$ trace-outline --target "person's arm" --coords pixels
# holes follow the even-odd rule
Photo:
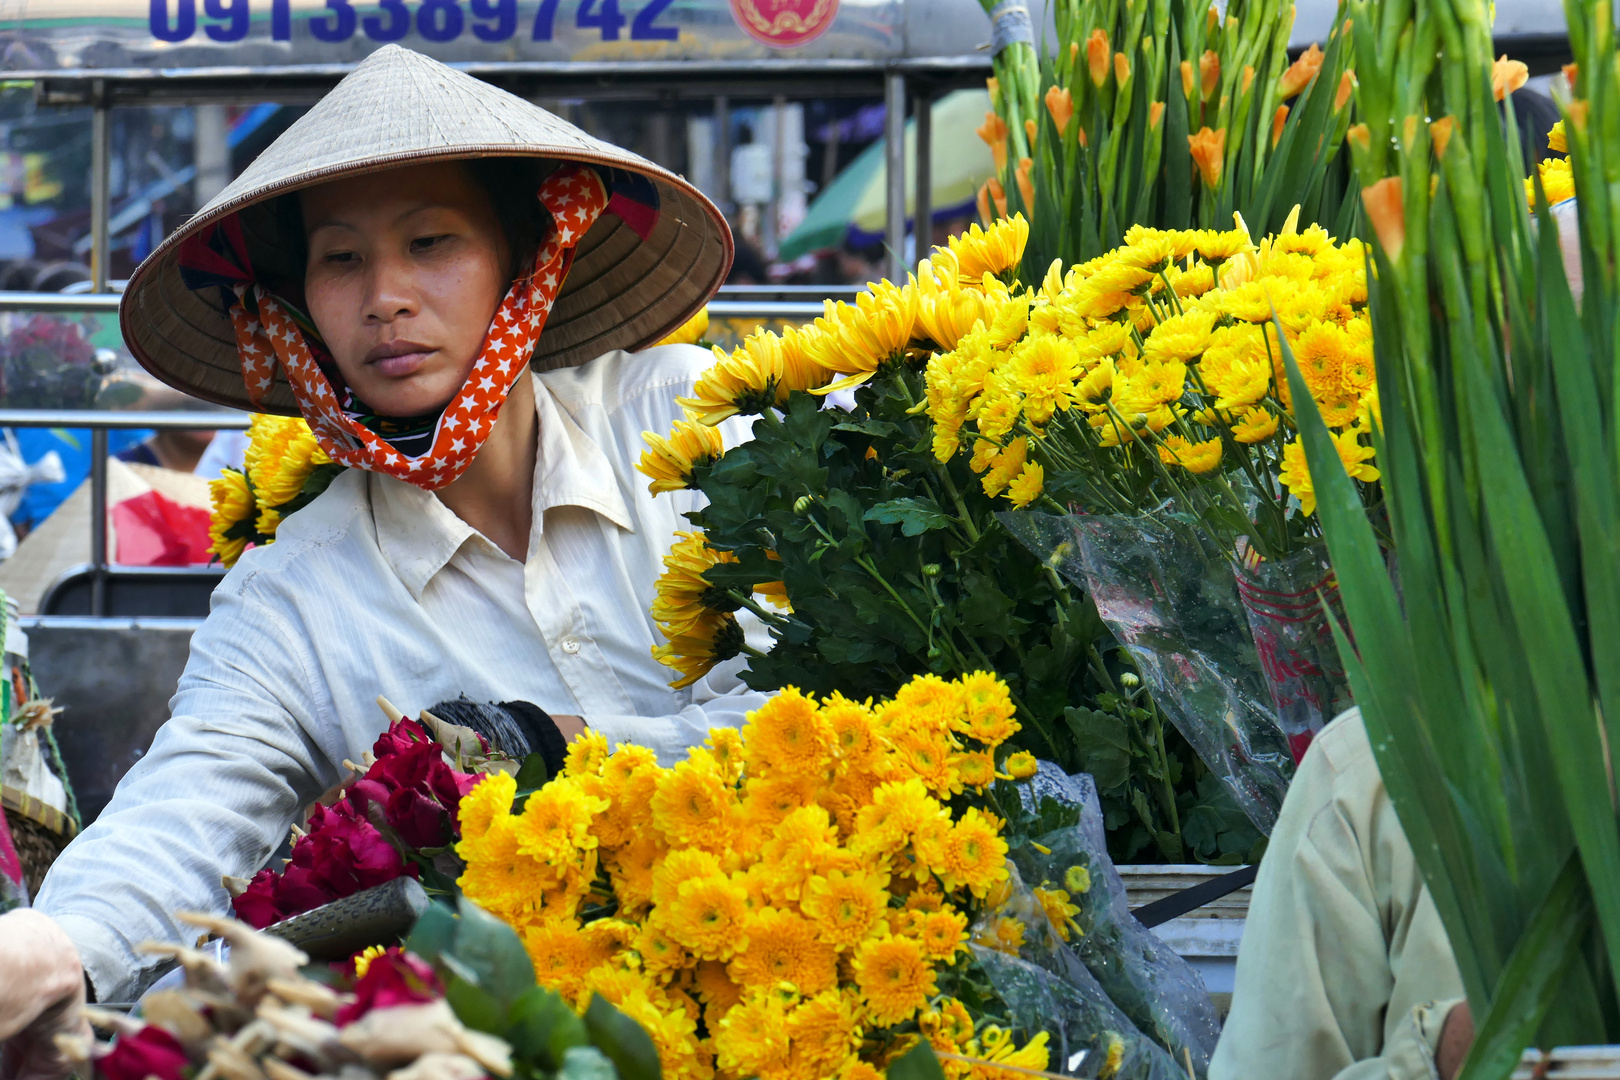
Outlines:
[[[1435,1056],[1446,1015],[1462,992],[1448,944],[1387,797],[1358,717],[1348,717],[1325,729],[1306,756],[1287,795],[1257,879],[1238,960],[1233,1006],[1210,1067],[1210,1080],[1244,1080],[1259,1076],[1314,1080],[1434,1080]]]
[[[307,639],[290,631],[281,613],[267,604],[240,596],[228,583],[215,592],[212,613],[193,638],[190,658],[165,723],[147,755],[124,777],[107,809],[60,855],[42,889],[36,905],[60,925],[76,947],[99,1000],[132,1000],[154,976],[159,960],[136,952],[144,940],[189,942],[197,936],[173,920],[179,910],[226,911],[229,900],[220,876],[249,876],[261,867],[285,836],[298,811],[340,779],[336,764],[345,754]]]
[[[0,916],[0,1078],[7,1080],[60,1080],[70,1072],[69,1062],[54,1043],[58,1034],[88,1037],[91,1032],[79,1011],[85,1000],[84,977],[75,948],[65,933],[41,912],[23,908]]]
[[[685,692],[690,695],[689,703],[667,715],[650,717],[603,714],[587,715],[581,718],[587,728],[601,732],[611,747],[622,742],[643,745],[655,751],[661,765],[670,766],[684,759],[689,748],[703,743],[712,727],[742,727],[749,713],[760,707],[772,694],[750,689],[740,678],[746,668],[745,657],[739,657],[719,665]],[[762,624],[746,612],[740,612],[738,621],[746,623],[750,644],[763,650],[770,647]],[[672,669],[671,680],[677,676]]]

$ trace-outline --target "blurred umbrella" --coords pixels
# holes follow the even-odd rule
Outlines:
[[[782,242],[778,257],[787,262],[807,252],[840,246],[851,230],[881,235],[885,226],[886,200],[885,144],[880,140],[867,147],[809,206],[804,221]],[[931,204],[936,213],[972,204],[979,186],[995,172],[989,147],[974,132],[991,108],[987,90],[958,90],[933,103],[931,148],[932,186]],[[909,120],[905,132],[906,173],[909,178],[916,174],[915,120]],[[914,185],[907,183],[906,212],[912,214],[915,193]]]

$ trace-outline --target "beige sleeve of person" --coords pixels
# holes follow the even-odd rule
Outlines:
[[[1359,713],[1352,710],[1321,731],[1292,782],[1259,872],[1238,959],[1233,1006],[1209,1070],[1209,1080],[1249,1080],[1260,1076],[1310,1080],[1422,1080],[1435,1077],[1434,1050],[1447,1010],[1464,995],[1449,944],[1378,773]]]

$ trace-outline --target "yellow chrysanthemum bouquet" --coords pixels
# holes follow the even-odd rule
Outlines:
[[[220,478],[210,482],[213,506],[210,536],[213,542],[211,550],[225,567],[232,567],[247,547],[272,543],[282,518],[313,501],[343,469],[324,454],[303,418],[262,414],[254,416],[249,427],[250,444],[241,470],[226,468]]]
[[[1361,244],[1335,242],[1320,225],[1299,230],[1292,215],[1279,233],[1255,244],[1242,226],[1225,232],[1131,229],[1125,246],[1061,274],[1055,265],[1011,320],[981,325],[929,360],[926,385],[939,459],[966,457],[986,492],[1041,513],[1010,516],[1008,528],[1096,597],[1104,618],[1134,652],[1158,699],[1205,759],[1235,781],[1240,800],[1256,821],[1268,824],[1281,800],[1291,762],[1348,698],[1320,597],[1333,592],[1277,338],[1279,325],[1300,361],[1313,399],[1333,429],[1339,453],[1374,513],[1380,498],[1370,427],[1378,408]],[[925,264],[922,276],[948,281],[952,268]],[[1192,668],[1171,653],[1193,653]]]
[[[1260,837],[1242,826],[1186,833],[1183,820],[1234,822],[1229,798],[1136,683],[1132,664],[1101,624],[1087,597],[1013,541],[995,514],[1006,504],[987,493],[965,455],[935,454],[939,432],[929,410],[923,369],[973,332],[1023,336],[1035,294],[1008,284],[1028,241],[1024,222],[1016,217],[984,231],[976,227],[933,254],[929,272],[899,285],[879,282],[852,304],[831,304],[815,323],[781,333],[759,332],[731,353],[721,350],[684,405],[688,415],[667,434],[651,432],[641,466],[656,493],[695,487],[708,498],[667,558],[653,611],[666,639],[654,652],[678,674],[674,686],[691,685],[720,663],[745,654],[750,685],[860,698],[888,696],[921,672],[954,678],[983,668],[1007,681],[1021,722],[1015,745],[1074,771],[1094,774],[1111,821],[1113,854],[1124,861],[1147,851],[1166,861],[1245,859]],[[738,415],[757,416],[751,438],[727,449],[716,425]],[[765,624],[771,647],[750,646],[744,620]],[[851,408],[827,408],[828,393],[853,390]]]
[[[1237,210],[1260,232],[1278,228],[1291,205],[1303,202],[1307,221],[1330,222],[1341,235],[1351,227],[1355,205],[1342,144],[1351,116],[1353,48],[1342,9],[1323,48],[1314,44],[1291,63],[1287,53],[1296,9],[1291,0],[1237,0],[1219,6],[1158,0],[1058,0],[1050,9],[1057,37],[1048,57],[1038,50],[1029,11],[1023,4],[981,0],[995,27],[992,107],[979,133],[990,145],[999,171],[980,194],[980,214],[986,221],[1022,211],[1034,226],[1024,278],[1034,280],[1057,258],[1069,267],[1119,247],[1131,226],[1223,228]]]
[[[989,1063],[1046,1069],[1052,1032],[1061,1034],[1068,1053],[1117,1051],[1131,1064],[1111,1075],[1147,1077],[1170,1059],[1105,1000],[1049,1018],[1007,991],[1035,979],[1063,986],[1055,950],[1079,928],[1077,897],[1091,888],[1091,852],[1072,840],[1064,869],[1032,891],[1008,868],[1008,849],[1033,831],[1072,834],[1079,810],[1048,802],[1032,813],[1012,777],[1030,778],[1034,760],[1005,748],[1018,726],[1006,686],[989,674],[975,673],[953,682],[925,675],[878,704],[783,691],[755,713],[742,731],[719,729],[673,768],[660,767],[651,751],[589,735],[571,745],[565,771],[519,803],[511,776],[492,775],[462,800],[460,817],[464,894],[519,930],[542,984],[581,1004],[597,993],[642,1025],[656,1045],[665,1078],[872,1079],[924,1037],[941,1053],[948,1077],[982,1076]],[[1044,948],[1050,970],[1031,960]]]

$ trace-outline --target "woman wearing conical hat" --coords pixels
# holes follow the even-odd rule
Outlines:
[[[280,525],[276,544],[248,552],[217,590],[172,704],[172,717],[101,816],[60,858],[38,901],[75,947],[98,998],[128,1000],[147,982],[155,959],[134,950],[145,939],[182,940],[170,912],[226,908],[221,875],[251,876],[281,843],[300,808],[344,779],[343,761],[360,760],[385,722],[373,701],[382,692],[410,714],[456,696],[537,704],[555,745],[585,728],[650,747],[668,764],[717,725],[737,725],[761,698],[741,685],[734,662],[681,692],[650,654],[656,631],[647,614],[663,558],[695,495],[653,500],[634,470],[643,430],[667,431],[707,357],[691,345],[645,349],[698,312],[724,277],[733,249],[722,217],[694,188],[655,165],[590,137],[534,106],[404,49],[389,47],[371,56],[135,272],[123,301],[122,326],[132,352],[161,380],[211,402],[306,418],[325,452],[348,467],[317,500]]]

